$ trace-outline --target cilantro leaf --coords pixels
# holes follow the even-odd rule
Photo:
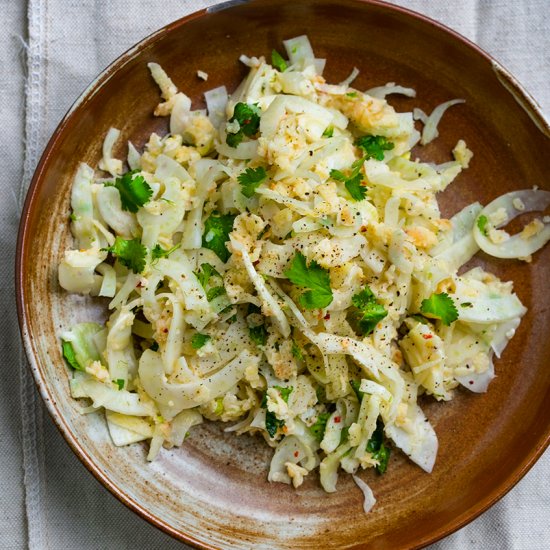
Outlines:
[[[441,320],[443,324],[449,326],[450,324],[458,319],[458,311],[451,297],[446,293],[433,293],[428,299],[424,299],[421,304],[420,310],[426,317]]]
[[[429,324],[429,321],[423,316],[419,314],[414,314],[409,316],[422,324],[426,325]]]
[[[255,344],[259,346],[264,346],[267,342],[268,334],[264,324],[259,326],[249,328],[249,335],[251,339]]]
[[[367,285],[363,290],[356,294],[352,298],[352,303],[358,311],[352,311],[351,315],[351,319],[358,333],[362,336],[370,334],[379,322],[386,317],[387,311],[382,305],[378,303],[377,298]]]
[[[152,262],[156,262],[161,258],[167,257],[173,252],[180,247],[181,243],[179,243],[167,250],[163,249],[160,244],[156,244],[151,251]]]
[[[305,256],[297,251],[288,268],[284,271],[284,275],[295,285],[309,289],[301,295],[299,299],[300,304],[306,309],[325,308],[333,301],[333,295],[330,286],[330,279],[328,271],[314,261],[307,265]]]
[[[346,441],[349,437],[349,427],[343,427],[340,433],[340,438],[339,445],[340,445]],[[350,448],[350,450],[348,452],[352,450]]]
[[[360,381],[356,380],[350,380],[350,384],[358,399],[360,403],[362,399],[365,394],[360,389]]]
[[[116,178],[114,182],[106,183],[107,186],[113,186],[117,188],[120,194],[122,209],[134,213],[138,212],[138,209],[149,201],[153,193],[152,188],[148,185],[143,176],[137,175],[140,170],[135,170],[126,173],[120,177]]]
[[[227,132],[226,143],[232,147],[237,147],[242,141],[245,135],[246,136],[250,137],[256,134],[259,128],[261,111],[256,104],[251,105],[244,103],[237,103],[235,106],[233,115],[231,119],[229,119],[229,123],[234,123],[236,120],[239,124],[239,130],[236,132]]]
[[[211,338],[211,336],[205,334],[199,333],[195,333],[192,338],[191,343],[192,348],[195,349],[199,349],[203,347]]]
[[[351,167],[351,174],[347,176],[339,170],[332,169],[329,176],[338,181],[343,182],[352,199],[356,201],[360,201],[365,199],[367,190],[365,186],[361,185],[363,178],[363,176],[360,171],[366,157],[362,157],[354,162]]]
[[[324,131],[322,135],[322,137],[329,138],[333,137],[334,130],[333,126],[328,126]]]
[[[117,379],[113,382],[117,385],[119,391],[123,390],[125,385],[125,380],[123,379]]]
[[[279,54],[279,52],[274,49],[272,51],[271,58],[271,62],[272,66],[278,70],[278,71],[283,72],[289,67],[283,57]]]
[[[488,232],[487,226],[488,222],[488,218],[484,215],[480,215],[477,220],[477,226],[482,234],[486,236],[487,236]]]
[[[355,145],[363,150],[366,158],[367,159],[373,158],[380,161],[384,160],[384,151],[391,150],[395,147],[392,142],[388,141],[386,137],[378,135],[366,135],[359,138],[355,141]]]
[[[244,196],[250,199],[254,194],[257,188],[267,177],[266,171],[264,167],[259,167],[257,168],[248,168],[242,173],[237,178],[242,188],[241,191]]]
[[[194,273],[202,287],[206,289],[208,283],[211,277],[216,276],[221,278],[221,276],[213,266],[209,263],[202,263],[198,271]]]
[[[363,179],[361,174],[356,174],[355,176],[348,178],[345,182],[345,186],[353,200],[360,201],[364,199],[366,195],[366,188],[361,185],[362,179]]]
[[[154,341],[153,342],[149,349],[152,351],[158,351],[159,347],[159,346],[158,342]]]
[[[317,417],[316,423],[309,427],[310,431],[313,435],[319,442],[323,440],[327,422],[330,416],[329,411],[324,413],[320,413]]]
[[[288,403],[289,396],[290,394],[293,390],[293,386],[285,387],[274,385],[273,387],[278,390],[280,394],[282,399],[287,403]]]
[[[271,438],[274,438],[277,432],[278,428],[282,428],[285,424],[285,421],[278,419],[274,413],[266,410],[266,422],[265,420],[266,429]]]
[[[216,298],[227,293],[223,286],[217,286],[209,289],[206,293],[207,300],[210,302],[212,301]]]
[[[76,358],[75,352],[71,342],[67,341],[62,341],[62,348],[63,356],[67,362],[73,369],[78,370],[84,371],[84,369],[78,362]]]
[[[292,343],[291,352],[293,357],[298,360],[303,360],[304,358],[302,349],[301,349],[293,339]]]
[[[366,450],[371,454],[373,459],[374,459],[380,462],[376,467],[377,473],[382,474],[386,472],[391,452],[390,448],[385,446],[384,441],[384,426],[382,421],[378,418],[377,422],[377,426],[372,436],[367,443]]]
[[[146,248],[141,243],[139,239],[126,240],[117,236],[113,245],[113,246],[103,249],[104,250],[110,252],[119,259],[120,262],[129,269],[138,274],[143,272],[145,266]]]
[[[285,421],[278,419],[274,413],[268,410],[266,410],[266,418],[265,423],[266,429],[271,438],[275,437],[277,430],[285,425]],[[267,409],[267,391],[266,391],[261,402],[261,408]]]
[[[219,258],[225,263],[230,258],[230,253],[225,244],[229,239],[229,234],[233,228],[233,223],[236,216],[230,214],[222,215],[214,211],[205,222],[205,228],[202,240],[202,246],[211,250],[216,253]]]

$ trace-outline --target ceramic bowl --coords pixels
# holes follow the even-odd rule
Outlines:
[[[175,537],[201,548],[332,548],[411,549],[428,544],[466,524],[506,493],[526,472],[548,445],[550,430],[550,339],[547,332],[550,325],[550,246],[537,253],[530,264],[478,256],[477,261],[504,279],[514,281],[517,293],[529,311],[496,368],[497,376],[485,395],[458,390],[452,403],[421,402],[439,437],[440,449],[434,470],[430,476],[395,451],[386,474],[363,473],[379,502],[367,516],[362,511],[362,495],[348,475],[341,475],[336,494],[324,494],[314,474],[297,491],[286,485],[268,483],[266,478],[271,450],[257,438],[225,434],[219,424],[206,423],[194,430],[182,448],[163,452],[154,463],[145,462],[145,446],[113,447],[102,414],[80,415],[79,404],[69,396],[68,372],[60,353],[59,332],[79,321],[105,318],[104,304],[93,299],[68,295],[57,286],[56,266],[71,241],[68,216],[71,181],[80,160],[96,166],[101,154],[102,139],[111,125],[121,129],[123,138],[142,146],[150,132],[167,132],[167,120],[151,115],[160,95],[146,68],[147,61],[159,62],[199,108],[203,106],[202,92],[224,83],[231,91],[246,73],[238,55],[267,55],[286,38],[308,33],[317,56],[327,58],[325,75],[331,83],[343,80],[355,65],[362,71],[353,86],[363,89],[393,81],[417,89],[417,99],[390,98],[397,110],[420,107],[428,111],[447,99],[464,98],[467,104],[449,110],[440,126],[440,138],[415,152],[420,158],[445,162],[458,139],[464,138],[475,155],[470,166],[440,198],[446,215],[473,201],[485,203],[504,192],[536,185],[549,190],[550,156],[549,129],[536,105],[501,66],[461,36],[422,16],[384,3],[349,0],[259,0],[223,4],[194,14],[165,27],[130,50],[103,72],[71,109],[51,138],[34,176],[25,205],[19,233],[17,276],[19,319],[30,366],[48,410],[72,449],[102,484],[134,511]],[[199,69],[209,73],[208,83],[195,77]]]

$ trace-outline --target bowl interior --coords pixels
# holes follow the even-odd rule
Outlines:
[[[28,197],[20,232],[18,275],[20,320],[29,358],[42,393],[53,416],[69,443],[92,472],[130,507],[175,536],[204,547],[307,548],[334,548],[366,545],[370,548],[411,548],[431,542],[469,521],[510,488],[542,451],[548,439],[550,403],[549,339],[545,337],[550,321],[550,301],[545,287],[550,275],[550,246],[536,254],[531,264],[501,261],[479,255],[476,261],[506,280],[514,280],[516,291],[529,310],[511,344],[496,365],[497,376],[486,395],[457,390],[453,402],[440,405],[428,399],[421,404],[439,436],[440,448],[434,472],[428,476],[398,452],[394,452],[386,475],[378,477],[372,472],[363,473],[379,502],[368,516],[362,513],[362,495],[348,475],[341,475],[337,494],[324,494],[313,474],[299,490],[266,481],[271,451],[258,439],[224,433],[220,425],[207,423],[195,429],[182,448],[163,452],[153,464],[145,462],[145,448],[139,445],[118,449],[111,444],[102,415],[79,415],[79,404],[68,396],[68,373],[61,356],[57,333],[75,322],[104,317],[104,303],[63,293],[57,283],[56,266],[71,241],[68,226],[70,187],[79,161],[97,166],[103,137],[111,125],[121,129],[123,138],[141,147],[151,132],[166,133],[168,121],[151,115],[159,99],[159,91],[147,72],[146,62],[159,61],[180,89],[191,97],[195,108],[204,106],[202,92],[225,83],[231,91],[247,71],[238,61],[239,54],[267,56],[287,38],[308,33],[317,57],[328,58],[325,74],[329,82],[341,82],[355,66],[362,70],[354,85],[361,90],[391,81],[417,89],[417,99],[389,98],[397,110],[411,110],[415,105],[429,112],[440,102],[459,97],[467,103],[449,110],[440,124],[440,138],[415,152],[419,158],[445,162],[458,139],[464,139],[475,155],[470,167],[440,198],[444,213],[449,215],[476,199],[484,204],[504,192],[536,185],[549,190],[550,143],[540,121],[491,61],[470,45],[436,25],[389,6],[352,1],[306,0],[302,2],[263,0],[200,13],[168,27],[116,62],[92,87],[58,129],[39,166]],[[199,69],[209,74],[207,83],[196,77]],[[125,158],[126,148],[122,145],[116,153]]]

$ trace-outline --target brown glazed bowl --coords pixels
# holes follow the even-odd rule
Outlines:
[[[549,127],[535,104],[501,66],[464,38],[426,18],[403,9],[376,2],[349,0],[261,0],[229,2],[197,13],[169,25],[140,43],[110,66],[81,97],[56,130],[40,162],[27,197],[19,233],[17,275],[19,320],[31,369],[51,415],[74,452],[106,488],[137,513],[176,538],[202,548],[333,548],[406,549],[423,547],[466,524],[498,500],[526,473],[548,444],[550,433],[550,339],[547,332],[550,325],[550,245],[535,255],[531,264],[493,259],[481,255],[475,260],[514,285],[528,312],[502,358],[496,361],[497,376],[484,395],[458,390],[452,403],[421,402],[439,437],[440,449],[433,473],[429,476],[398,452],[393,453],[387,473],[379,477],[370,471],[362,474],[379,501],[367,516],[362,512],[362,496],[349,475],[341,474],[336,494],[325,494],[312,474],[299,490],[266,481],[271,451],[259,439],[223,433],[222,426],[208,422],[196,428],[182,448],[163,452],[153,464],[146,463],[144,446],[113,447],[102,414],[80,415],[78,403],[69,397],[68,371],[61,357],[58,333],[75,322],[104,317],[104,304],[88,298],[69,295],[58,288],[56,267],[64,250],[71,245],[68,221],[71,182],[80,160],[96,167],[103,139],[110,125],[121,129],[123,137],[141,146],[152,131],[167,132],[167,120],[152,117],[160,93],[149,75],[146,62],[158,61],[200,109],[203,105],[202,92],[225,83],[231,91],[245,74],[238,55],[268,55],[283,39],[308,33],[317,56],[328,58],[325,74],[330,82],[341,82],[355,65],[362,71],[354,86],[363,89],[393,81],[417,89],[417,99],[390,97],[390,101],[399,111],[417,106],[428,112],[447,99],[464,98],[467,104],[450,109],[441,122],[439,139],[414,152],[421,158],[439,162],[449,160],[452,147],[463,137],[475,154],[472,164],[441,197],[444,214],[451,214],[474,200],[484,203],[507,191],[534,186],[549,189],[550,153]],[[207,84],[196,77],[198,68],[210,74]]]

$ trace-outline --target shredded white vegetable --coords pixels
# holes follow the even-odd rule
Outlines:
[[[449,219],[442,218],[436,196],[468,167],[473,154],[459,137],[451,161],[438,165],[420,161],[411,150],[421,139],[413,120],[423,120],[422,145],[434,140],[443,112],[463,100],[445,101],[428,116],[419,109],[398,114],[385,98],[392,93],[415,98],[415,90],[390,83],[364,93],[350,87],[358,69],[337,86],[321,77],[325,61],[316,57],[306,35],[284,41],[288,61],[283,72],[261,58],[240,56],[251,72],[229,97],[224,85],[204,93],[208,112],[193,110],[191,101],[156,62],[148,65],[163,97],[154,114],[169,117],[169,135],[152,134],[141,152],[128,142],[128,174],[111,152],[121,132],[113,128],[106,135],[99,169],[110,173],[108,177],[81,163],[76,171],[71,197],[74,248],[65,252],[58,265],[59,285],[70,292],[110,298],[107,323],[79,323],[61,334],[63,354],[72,370],[71,393],[75,399],[89,399],[84,414],[104,408],[113,445],[121,446],[149,440],[148,460],[154,460],[163,449],[184,444],[187,433],[205,419],[230,423],[225,432],[259,434],[275,449],[267,479],[300,487],[309,472],[319,467],[320,483],[327,492],[335,491],[340,470],[353,475],[364,496],[365,513],[377,502],[369,486],[355,475],[361,468],[386,472],[390,448],[399,449],[427,473],[433,470],[438,448],[436,432],[417,403],[419,393],[440,401],[450,401],[459,387],[483,393],[495,375],[494,355],[500,358],[526,310],[511,285],[481,268],[463,269],[479,249],[499,258],[526,258],[550,240],[548,217],[533,221],[514,237],[499,229],[519,214],[549,207],[549,191],[527,190],[504,194],[485,207],[473,202]]]

